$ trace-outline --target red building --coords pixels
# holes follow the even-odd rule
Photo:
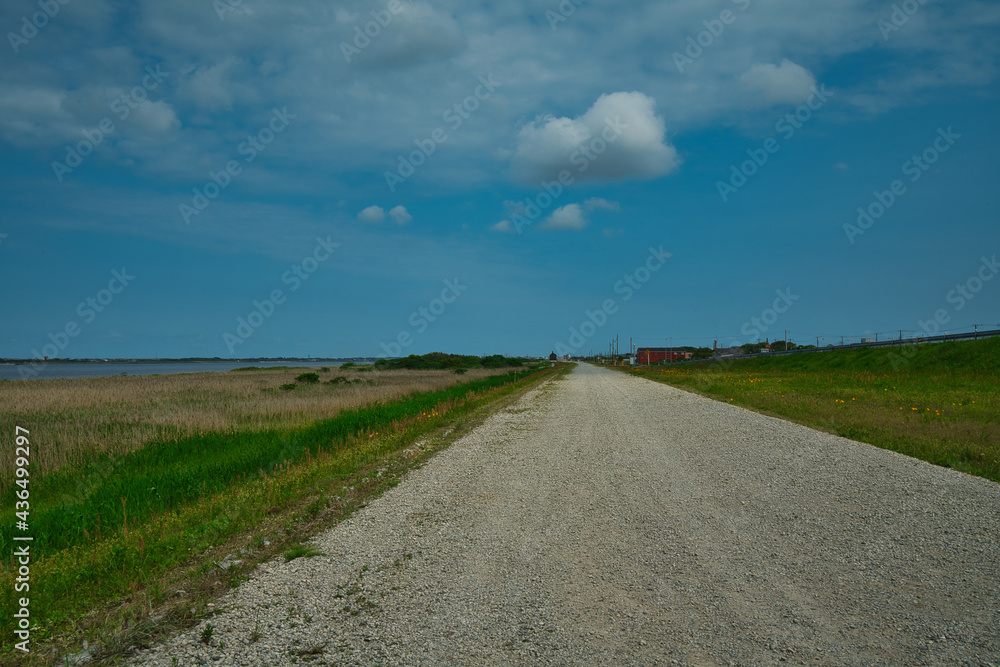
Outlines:
[[[683,348],[673,347],[641,347],[636,350],[635,364],[640,365],[656,364],[662,361],[673,361],[681,359],[690,359],[692,355]]]

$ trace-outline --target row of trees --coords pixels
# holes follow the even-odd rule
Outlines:
[[[524,360],[519,358],[509,358],[502,355],[493,355],[482,357],[435,352],[422,355],[410,355],[404,358],[394,359],[380,359],[374,362],[375,369],[446,369],[493,368],[519,367],[524,365]]]

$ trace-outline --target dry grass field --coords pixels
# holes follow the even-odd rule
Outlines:
[[[33,476],[84,463],[94,453],[124,453],[138,449],[150,442],[210,432],[227,432],[237,429],[291,428],[334,416],[342,410],[381,401],[392,401],[416,391],[435,391],[506,370],[472,369],[462,376],[446,370],[405,370],[371,371],[343,370],[333,367],[321,373],[318,368],[297,368],[166,375],[0,382],[0,429],[12,434],[16,425],[31,430]],[[10,485],[14,468],[14,448],[5,448],[0,455],[0,493]],[[294,383],[297,376],[310,370],[319,374],[319,384],[298,383],[293,391],[279,389],[282,384]],[[339,375],[347,379],[347,383],[325,384]]]

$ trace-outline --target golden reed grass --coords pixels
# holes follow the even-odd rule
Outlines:
[[[31,476],[36,476],[82,462],[97,453],[123,454],[138,449],[153,441],[202,433],[301,426],[317,419],[330,418],[342,410],[381,401],[392,401],[417,391],[431,391],[510,370],[471,369],[463,376],[445,370],[359,372],[332,367],[330,371],[319,373],[321,382],[340,375],[350,380],[361,379],[363,383],[299,385],[293,392],[278,389],[282,384],[295,382],[296,375],[318,368],[275,369],[213,373],[0,382],[0,430],[13,434],[16,425],[31,430]],[[14,447],[0,448],[0,492],[6,490],[13,479]]]

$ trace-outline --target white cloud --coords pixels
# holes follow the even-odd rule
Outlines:
[[[543,227],[547,229],[564,230],[579,230],[584,228],[588,222],[580,205],[575,203],[571,203],[557,209],[543,222]]]
[[[451,15],[440,12],[425,2],[400,2],[400,10],[391,16],[390,22],[375,35],[361,53],[353,54],[352,61],[362,67],[373,67],[377,68],[407,66],[435,60],[445,60],[457,55],[467,48],[468,42],[460,26]],[[361,25],[363,30],[374,18],[366,11],[350,29],[350,37],[345,36],[345,41],[354,45],[355,36],[354,25]],[[345,15],[338,13],[338,21]]]
[[[504,219],[491,226],[490,229],[501,232],[509,232],[514,231],[510,220]]]
[[[538,119],[524,126],[518,134],[516,151],[512,159],[512,169],[518,180],[533,183],[554,178],[561,170],[569,170],[577,181],[590,180],[617,181],[630,178],[646,179],[666,174],[676,169],[680,162],[676,149],[666,141],[664,120],[655,114],[655,100],[639,92],[617,92],[601,96],[587,112],[575,119],[547,117]]]
[[[383,222],[385,218],[385,211],[381,206],[373,205],[362,210],[357,216],[360,221],[370,224],[377,224]]]
[[[405,207],[399,205],[389,210],[389,215],[396,224],[401,225],[407,224],[412,221],[412,217],[408,212]]]
[[[161,134],[180,127],[181,123],[171,106],[162,100],[154,101],[146,100],[139,104],[129,117],[135,125],[149,133],[156,134]]]
[[[796,104],[803,102],[810,94],[817,82],[810,72],[803,67],[787,59],[783,59],[779,65],[767,63],[756,63],[739,77],[739,83],[750,103],[756,106],[768,106],[787,103]]]
[[[613,211],[620,211],[620,205],[618,202],[612,201],[602,198],[591,198],[584,201],[584,206],[587,211],[593,211],[591,210],[601,209]]]
[[[180,81],[179,90],[181,96],[192,101],[203,111],[230,110],[238,96],[246,96],[245,85],[232,82],[233,75],[238,73],[241,61],[233,55],[214,65],[196,68]]]

